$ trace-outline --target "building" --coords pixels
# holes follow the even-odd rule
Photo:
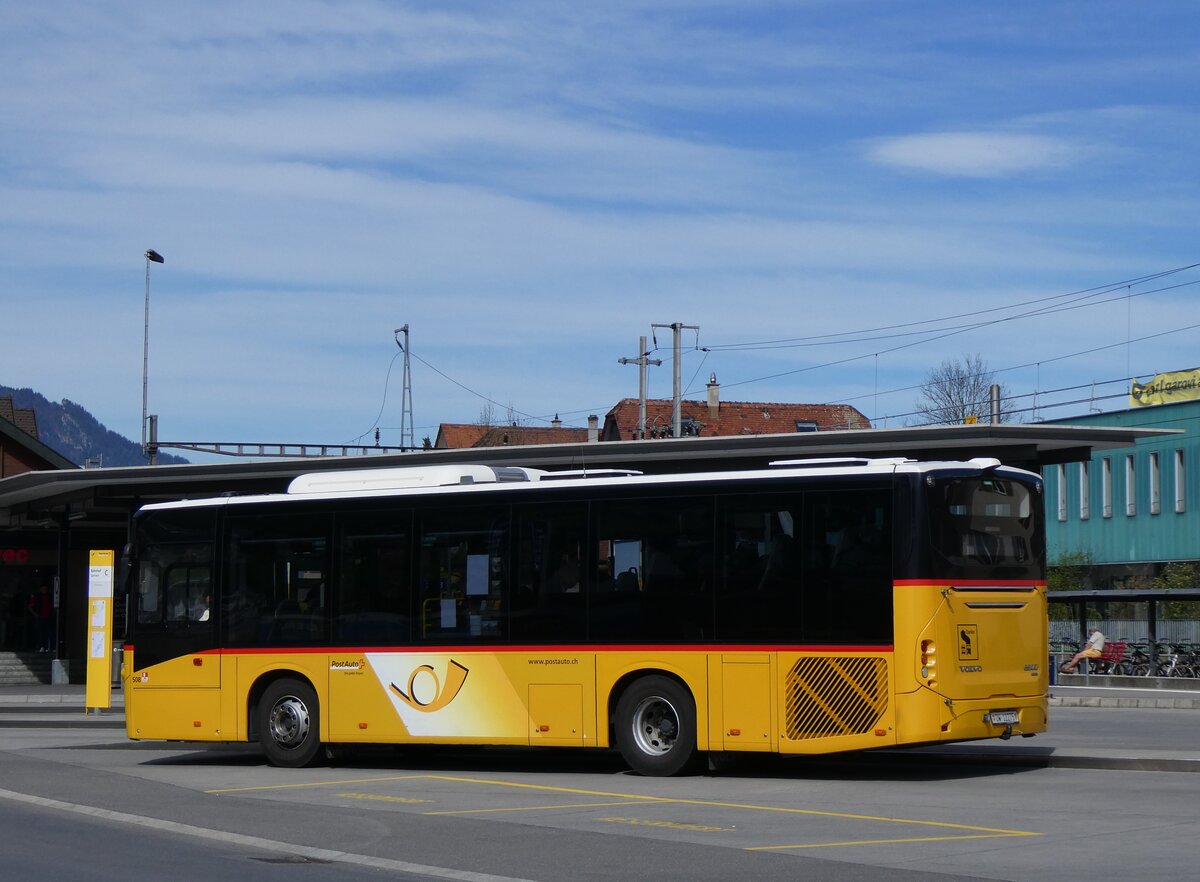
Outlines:
[[[58,575],[62,566],[62,552],[57,532],[40,529],[15,529],[10,528],[0,533],[0,651],[37,649],[40,642],[34,619],[29,610],[30,600],[44,586],[49,590],[58,586]],[[39,440],[36,416],[32,409],[14,407],[12,397],[0,397],[0,479],[42,472],[78,469],[75,465]],[[48,654],[42,667],[48,669]]]
[[[1081,461],[1045,467],[1048,562],[1086,564],[1085,588],[1149,588],[1169,563],[1200,563],[1200,398],[1057,420],[1057,424],[1084,427],[1175,430],[1177,434],[1144,437],[1127,447],[1097,451]]]
[[[39,438],[36,414],[32,408],[15,408],[11,396],[2,396],[0,400],[0,479],[27,472],[51,469],[75,469],[74,464],[41,442]]]
[[[504,426],[492,426],[477,424],[454,424],[444,423],[440,425],[433,449],[465,449],[516,446],[530,446],[583,443],[596,440],[594,430],[564,427],[557,416],[549,427],[522,426],[518,425]],[[596,417],[590,417],[589,422],[596,421]]]
[[[687,437],[744,436],[871,429],[870,420],[851,405],[769,403],[755,402],[720,402],[719,387],[713,374],[707,386],[706,401],[684,400],[680,402],[681,435]],[[672,435],[673,403],[670,399],[651,399],[646,402],[645,435],[641,434],[639,423],[640,404],[638,398],[622,400],[607,413],[600,435],[600,441],[635,440],[641,438],[664,438]]]

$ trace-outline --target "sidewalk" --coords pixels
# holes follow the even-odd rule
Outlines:
[[[1186,689],[1144,688],[1073,685],[1058,685],[1050,686],[1050,707],[1094,707],[1143,709],[1200,710],[1200,692]]]
[[[23,707],[39,707],[59,705],[71,705],[79,709],[84,707],[86,689],[85,685],[40,685],[0,686],[0,708]],[[124,708],[124,697],[120,688],[114,686],[111,690],[111,703],[114,708]]]
[[[0,728],[59,728],[124,729],[124,695],[118,687],[112,689],[108,708],[85,709],[86,688],[82,685],[30,686],[0,686]]]

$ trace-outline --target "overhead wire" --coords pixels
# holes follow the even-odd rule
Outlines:
[[[931,331],[921,339],[873,352],[794,369],[754,378],[725,384],[727,386],[741,386],[853,362],[888,354],[955,336],[970,331],[1044,313],[1036,311],[1027,315],[999,318],[965,327],[942,329],[946,332]],[[1138,296],[1155,292],[1159,290],[1172,290],[1193,285],[1200,284],[1200,280],[1179,284],[1154,291],[1140,292]],[[1042,359],[1040,363],[1064,359],[1110,347],[1106,346],[1067,356],[1060,356],[1053,359]],[[1189,329],[1195,325],[1188,328],[1181,328],[1139,339],[1147,339]],[[1128,340],[1112,346],[1126,345],[1138,341]],[[1056,311],[1067,311],[1064,307]],[[1078,306],[1071,308],[1083,308]]]
[[[860,342],[864,340],[885,339],[896,335],[882,335],[878,337],[863,337],[857,340],[834,340],[833,338],[849,337],[942,323],[959,319],[1005,311],[1040,303],[1049,304],[1027,314],[1036,316],[1041,310],[1052,309],[1051,302],[1075,297],[1081,301],[1182,272],[1198,267],[1200,262],[1135,278],[1053,296],[1028,300],[1002,306],[916,321],[906,322],[860,330],[756,342],[727,344],[713,344],[708,347],[714,351],[734,351],[761,348],[787,348],[789,344],[806,345],[821,345],[821,341],[844,342]],[[1174,285],[1155,290],[1170,290]],[[1154,290],[1138,293],[1155,293]],[[989,321],[976,326],[986,326]],[[934,328],[930,333],[943,329]],[[1015,319],[1025,315],[1009,317]]]
[[[1132,287],[1200,267],[1199,262],[1135,278],[1051,296],[937,318],[901,323],[856,331],[745,343],[699,346],[698,332],[695,346],[690,351],[704,352],[704,356],[686,386],[684,395],[696,391],[692,386],[711,353],[796,348],[914,337],[922,338],[877,351],[833,360],[758,377],[724,383],[725,388],[743,386],[873,358],[998,324],[1034,317],[1040,317],[1183,288],[1200,284],[1200,279],[1133,293]],[[501,403],[459,381],[410,350],[411,356],[447,381],[485,402],[504,408],[529,420],[548,423],[549,415],[534,415]],[[1076,357],[1197,328],[1199,324],[1037,361],[1038,365]],[[947,321],[1005,312],[1037,304],[1041,305],[1026,312],[958,325],[944,326]],[[392,357],[385,380],[383,401],[374,426],[356,440],[375,430],[386,406],[388,383],[397,356]],[[894,394],[921,388],[917,385],[843,399],[846,403],[866,397]],[[563,412],[557,415],[568,417],[595,412],[602,407]],[[1094,298],[1123,289],[1127,292],[1119,298],[1100,300]],[[1001,373],[1031,367],[1034,363],[994,370],[989,373]],[[932,325],[925,330],[888,334],[879,333]],[[661,349],[653,335],[653,345],[647,355]],[[913,414],[900,414],[884,417],[890,419]]]
[[[373,425],[368,430],[351,440],[348,444],[357,444],[362,439],[378,429],[381,429],[379,422],[386,407],[390,377],[395,362],[402,352],[397,352],[391,359],[386,373],[382,400],[379,412],[373,421]]]

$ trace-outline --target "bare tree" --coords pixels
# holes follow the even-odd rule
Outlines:
[[[503,422],[497,422],[497,409],[495,403],[489,400],[481,408],[478,425],[490,427],[507,426],[521,426],[525,421],[519,417],[520,413],[510,401],[506,408],[506,415]]]
[[[960,360],[947,360],[929,373],[921,387],[921,396],[916,405],[922,424],[928,425],[947,424],[963,424],[970,416],[986,423],[990,418],[990,388],[995,383],[994,375],[980,355],[966,355]],[[1007,388],[1000,386],[1001,418],[1002,423],[1012,420],[1011,408],[1006,409],[1005,403],[1009,396]]]

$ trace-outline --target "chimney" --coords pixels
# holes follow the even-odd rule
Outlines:
[[[588,428],[588,443],[595,443],[599,441],[599,418],[595,415],[590,415],[587,420]]]
[[[708,413],[710,419],[719,419],[719,386],[714,373],[710,374],[710,379],[707,385],[707,395]]]
[[[556,429],[562,429],[562,422],[557,413],[556,413],[554,418],[551,422],[551,428]]]

